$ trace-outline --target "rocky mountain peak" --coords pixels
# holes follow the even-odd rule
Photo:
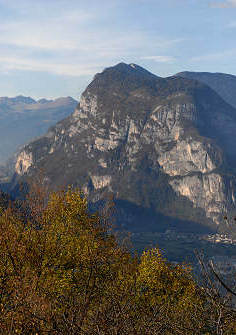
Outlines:
[[[108,91],[116,93],[128,93],[133,90],[144,87],[154,87],[158,80],[158,77],[148,71],[137,65],[131,64],[120,63],[112,67],[109,67],[100,73],[96,74],[93,81],[91,83],[87,88],[83,94],[84,96],[88,91],[93,94],[97,93],[102,94]]]
[[[215,225],[221,223],[224,213],[235,206],[235,177],[227,171],[226,151],[231,151],[231,155],[235,157],[235,151],[232,151],[236,121],[236,110],[226,103],[209,87],[197,81],[178,77],[160,78],[134,64],[120,64],[106,69],[95,76],[82,95],[78,106],[73,114],[50,129],[46,135],[24,147],[18,156],[16,166],[16,173],[20,180],[35,176],[39,170],[45,171],[45,178],[52,189],[71,184],[78,186],[86,193],[91,201],[102,199],[104,193],[112,192],[119,203],[120,213],[125,213],[125,221],[131,230],[133,225],[144,225],[148,219],[152,227],[158,225],[157,214],[165,215],[168,223],[168,217],[174,216],[175,220],[190,221]],[[132,212],[131,206],[137,206],[143,214],[146,208],[151,214],[149,218],[141,218]]]
[[[131,75],[137,74],[138,73],[143,76],[156,77],[156,78],[158,77],[147,70],[138,65],[133,63],[129,64],[127,64],[123,62],[122,62],[120,63],[119,63],[114,66],[106,68],[99,74],[101,74],[105,75],[114,73],[114,75],[119,72],[125,74],[126,76]],[[95,77],[99,75],[98,73]],[[114,78],[115,80],[115,77]]]

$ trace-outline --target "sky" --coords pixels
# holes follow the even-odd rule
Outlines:
[[[55,98],[61,96],[71,96],[78,99],[95,74],[107,67],[112,66],[120,62],[135,63],[160,76],[166,77],[181,71],[201,71],[229,73],[236,75],[236,0],[55,0],[0,0],[0,96],[10,96],[23,95],[35,98]]]

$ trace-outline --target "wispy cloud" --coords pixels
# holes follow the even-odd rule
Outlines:
[[[150,60],[161,63],[173,63],[175,60],[175,58],[171,56],[166,56],[161,55],[157,56],[147,56],[141,57],[141,59],[146,60]]]
[[[22,70],[40,72],[46,72],[53,73],[58,75],[77,76],[93,75],[100,68],[99,64],[80,65],[76,64],[62,63],[48,63],[42,60],[34,60],[25,58],[13,57],[0,57],[0,70],[6,73],[12,70]]]
[[[215,1],[210,3],[210,6],[216,8],[236,8],[236,0],[226,0],[224,1]]]
[[[222,59],[226,59],[231,57],[235,57],[236,55],[236,49],[230,49],[232,50],[228,50],[220,52],[213,53],[197,56],[191,58],[190,61],[193,62],[200,62],[217,61],[221,61]]]
[[[148,65],[150,70],[164,76],[177,71],[177,67],[194,53],[196,40],[195,29],[197,24],[198,37],[202,29],[199,18],[193,19],[189,13],[192,9],[188,2],[197,4],[197,0],[99,0],[84,1],[80,0],[35,0],[0,0],[0,73],[4,78],[5,72],[8,80],[21,90],[25,87],[31,87],[33,91],[39,88],[47,94],[50,89],[56,91],[60,86],[62,92],[67,85],[73,86],[64,82],[77,84],[91,79],[92,75],[106,67],[122,61],[129,63],[140,63],[144,67]],[[5,90],[4,85],[0,83],[0,90]],[[173,13],[173,5],[177,12]],[[62,76],[59,81],[57,75]],[[218,0],[205,0],[207,2]],[[172,56],[176,54],[176,59]]]
[[[145,57],[145,54],[152,54],[153,46],[162,52],[182,42],[182,38],[169,39],[144,30],[134,31],[132,29],[122,30],[112,28],[108,30],[104,22],[107,18],[103,11],[97,13],[100,9],[87,11],[82,9],[73,11],[69,9],[50,15],[44,14],[39,17],[31,16],[27,10],[33,10],[33,8],[28,9],[24,7],[25,13],[13,20],[2,20],[0,24],[0,45],[1,55],[0,59],[2,71],[24,70],[27,71],[44,71],[49,73],[60,74],[71,76],[90,75],[95,73],[97,68],[102,68],[108,65],[124,59],[129,59],[133,61],[138,58]],[[169,56],[148,56],[157,62],[170,62],[174,59]],[[101,20],[102,25],[96,26],[96,21]]]
[[[0,36],[0,47],[1,51],[0,60],[0,70],[8,71],[19,70],[45,72],[62,75],[75,76],[92,75],[108,65],[126,59],[133,61],[140,59],[152,60],[163,63],[172,62],[175,58],[168,56],[138,56],[146,52],[151,52],[153,40],[158,50],[165,50],[181,41],[158,38],[154,39],[144,33],[129,33],[131,34],[114,33],[111,37],[108,31],[100,31],[99,36],[88,31],[86,34],[79,34],[77,38],[72,37],[67,40],[57,35],[51,41],[49,35],[44,38],[41,35],[34,38],[33,35],[23,35],[22,39],[15,40],[14,35],[12,39]]]
[[[229,22],[226,26],[226,28],[236,28],[236,21],[233,21]]]
[[[33,20],[29,18],[27,20],[19,19],[13,22],[6,22],[0,23],[0,44],[7,44],[22,47],[27,47],[54,50],[65,50],[63,49],[73,50],[77,48],[80,41],[76,32],[82,30],[80,26],[89,25],[92,21],[94,15],[76,11],[78,12],[66,12],[61,16],[55,18],[47,17],[43,19]]]
[[[26,22],[22,21],[0,24],[0,45],[9,45],[34,49],[54,51],[90,52],[91,54],[98,53],[104,56],[104,54],[110,56],[115,53],[123,53],[130,49],[146,48],[155,45],[156,48],[162,49],[166,49],[177,44],[182,42],[183,38],[169,39],[158,36],[153,36],[142,31],[133,31],[125,32],[108,30],[104,28],[94,31],[94,26],[92,25],[93,15],[87,15],[85,20],[82,14],[83,20],[83,25],[78,14],[65,13],[63,17],[53,20],[49,18],[47,22],[33,21]]]

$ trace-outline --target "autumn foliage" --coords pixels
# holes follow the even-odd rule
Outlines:
[[[53,193],[46,199],[46,195],[41,193],[32,193],[25,205],[17,206],[10,205],[7,209],[1,211],[0,224],[0,334],[7,334],[112,334],[161,334],[165,335],[182,334],[217,334],[216,330],[217,312],[213,311],[211,303],[202,289],[197,286],[187,265],[171,265],[162,256],[157,248],[144,252],[141,258],[131,255],[127,248],[121,247],[113,234],[107,216],[101,213],[89,213],[87,200],[79,191],[69,190]],[[225,315],[224,324],[224,334],[236,334],[234,320]]]

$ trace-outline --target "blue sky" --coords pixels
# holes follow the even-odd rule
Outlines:
[[[236,0],[79,0],[0,0],[0,96],[13,96],[21,94],[38,98],[45,97],[50,98],[69,95],[78,99],[83,90],[92,79],[95,73],[102,71],[104,67],[111,66],[122,61],[128,63],[136,63],[161,76],[167,76],[184,70],[218,72],[236,74]]]

